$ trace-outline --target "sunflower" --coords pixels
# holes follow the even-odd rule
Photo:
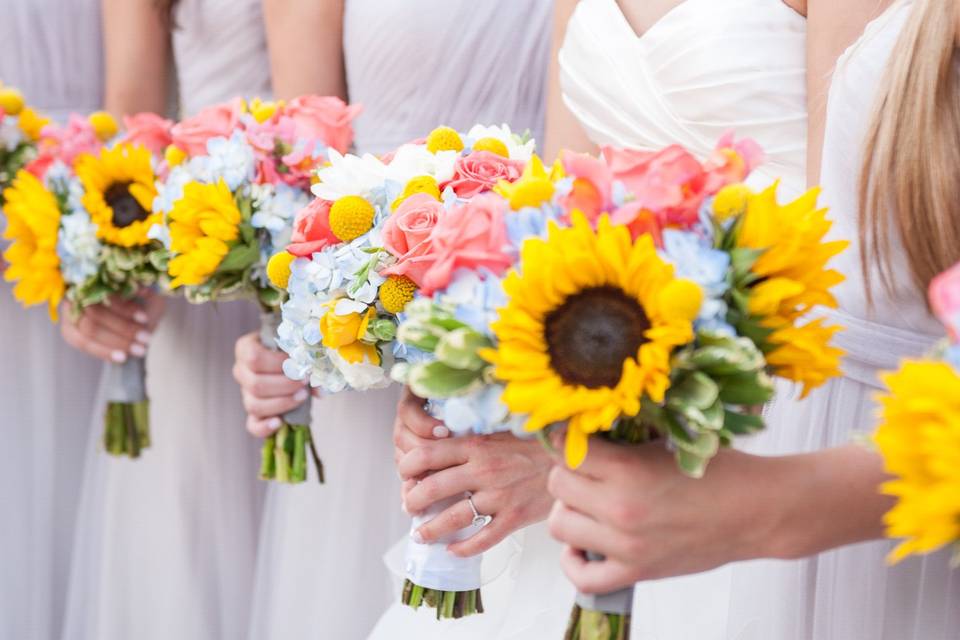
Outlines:
[[[782,206],[778,204],[776,196],[777,183],[761,192],[749,195],[737,236],[738,247],[764,250],[751,269],[760,279],[760,283],[751,290],[749,311],[754,314],[764,316],[767,327],[776,327],[794,321],[817,305],[836,308],[836,300],[829,290],[844,280],[844,276],[838,271],[826,268],[827,263],[850,244],[846,241],[823,242],[832,224],[827,218],[827,209],[817,207],[818,189],[812,189],[794,201]]]
[[[890,393],[880,398],[883,418],[874,438],[884,458],[886,471],[896,477],[882,486],[883,493],[897,497],[897,503],[885,517],[888,536],[906,539],[890,554],[890,560],[896,562],[911,554],[929,552],[948,544],[960,541],[960,378],[949,364],[938,362],[907,362],[898,372],[883,376]]]
[[[83,155],[77,162],[76,171],[84,190],[82,201],[92,220],[98,226],[97,237],[108,243],[123,247],[143,246],[153,242],[146,234],[153,225],[161,222],[161,216],[151,212],[153,201],[157,194],[151,154],[145,147],[126,144],[119,144],[111,148],[105,148],[97,155]]]
[[[60,270],[60,262],[57,250],[57,243],[61,213],[55,196],[45,188],[38,178],[26,171],[20,170],[11,185],[4,193],[7,222],[4,238],[13,241],[2,257],[10,264],[3,275],[7,281],[16,282],[13,291],[15,298],[26,306],[30,306],[46,302],[51,319],[55,322],[58,317],[57,308],[64,295],[65,285]]]
[[[659,257],[649,234],[632,241],[627,227],[612,225],[604,214],[595,233],[581,211],[573,211],[573,227],[563,229],[551,223],[547,239],[531,238],[522,247],[519,268],[509,273],[503,285],[509,299],[492,328],[500,346],[483,354],[495,366],[496,377],[507,383],[502,400],[514,414],[527,414],[526,430],[538,431],[553,423],[569,420],[565,456],[570,467],[577,467],[586,456],[588,435],[599,430],[610,430],[619,416],[634,416],[640,411],[641,397],[660,404],[670,384],[670,359],[673,349],[694,339],[692,320],[697,316],[704,294],[692,281],[674,278],[674,268]]]
[[[191,182],[184,187],[183,196],[175,202],[169,216],[169,226],[171,242],[170,250],[175,256],[169,261],[168,272],[172,277],[171,287],[176,288],[183,285],[192,286],[203,284],[217,269],[230,250],[232,245],[238,238],[242,215],[231,192],[222,179],[214,184]]]
[[[800,318],[817,306],[836,308],[837,302],[830,289],[845,279],[837,270],[827,268],[827,263],[850,244],[846,241],[825,242],[824,238],[831,228],[826,209],[817,207],[818,189],[812,189],[792,202],[781,206],[776,199],[777,183],[759,193],[753,193],[740,188],[732,193],[728,187],[729,202],[714,205],[715,209],[736,209],[735,201],[743,201],[745,210],[739,223],[737,242],[738,247],[763,251],[750,269],[758,280],[748,290],[747,311],[773,332],[766,341],[765,352],[775,374],[788,379],[803,383],[803,396],[838,374],[842,350],[831,347],[830,342],[840,327],[826,327],[819,320],[802,326],[796,325]]]

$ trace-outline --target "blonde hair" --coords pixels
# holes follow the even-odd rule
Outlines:
[[[877,263],[882,284],[891,292],[895,280],[891,264],[891,237],[898,232],[905,251],[912,281],[925,291],[931,279],[960,260],[960,87],[955,57],[958,38],[958,12],[956,0],[914,0],[912,12],[890,58],[868,131],[859,188],[859,223],[862,267],[866,283],[868,301],[872,301],[869,265]]]

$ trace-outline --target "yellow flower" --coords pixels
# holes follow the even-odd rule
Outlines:
[[[787,205],[779,205],[776,198],[777,185],[775,184],[762,192],[748,195],[746,211],[742,218],[737,240],[740,247],[764,250],[751,270],[761,278],[761,284],[751,291],[751,297],[756,296],[759,300],[750,300],[750,312],[764,316],[766,326],[774,328],[794,321],[818,305],[836,308],[836,301],[829,289],[845,279],[838,271],[826,268],[827,263],[850,244],[845,241],[823,242],[832,224],[826,217],[826,209],[817,208],[818,189],[813,189]]]
[[[167,165],[171,168],[180,164],[185,160],[187,156],[185,152],[175,145],[169,145],[165,150],[164,155]]]
[[[692,324],[704,297],[697,284],[675,278],[673,267],[658,257],[652,238],[645,234],[634,242],[625,226],[614,226],[604,214],[595,233],[579,210],[574,212],[572,228],[561,228],[551,224],[546,241],[535,237],[523,243],[519,267],[509,273],[503,285],[509,300],[493,327],[499,346],[482,354],[495,366],[496,376],[507,384],[502,399],[513,413],[529,415],[524,428],[533,432],[557,422],[568,421],[566,455],[569,466],[577,467],[586,455],[588,434],[611,428],[618,417],[637,415],[643,397],[661,403],[670,384],[670,359],[673,349],[694,339]]]
[[[375,207],[360,196],[346,196],[337,200],[331,207],[329,214],[329,222],[331,230],[336,237],[345,243],[357,238],[372,229],[375,216]]]
[[[512,183],[501,179],[494,190],[509,201],[511,208],[517,210],[527,207],[537,207],[551,200],[555,191],[555,182],[565,176],[561,165],[558,160],[548,174],[539,156],[534,155],[525,168],[523,173],[519,179]]]
[[[143,246],[153,242],[147,235],[150,228],[161,221],[161,215],[152,212],[152,203],[157,194],[150,153],[145,147],[126,144],[119,144],[111,148],[104,148],[97,156],[85,154],[77,161],[76,171],[83,187],[82,203],[98,228],[96,236],[108,243],[124,247]]]
[[[435,178],[431,176],[426,175],[414,177],[407,182],[402,193],[391,205],[391,210],[395,210],[408,198],[413,195],[420,193],[425,193],[430,195],[439,201],[441,197],[439,186]]]
[[[906,539],[891,553],[890,562],[896,562],[911,554],[927,553],[960,540],[960,378],[948,364],[940,362],[906,362],[898,372],[882,376],[890,392],[880,397],[882,421],[874,438],[884,458],[886,471],[896,478],[881,485],[883,493],[897,497],[897,503],[885,517],[888,536]]]
[[[800,326],[786,325],[774,331],[767,341],[776,347],[766,355],[767,362],[773,369],[776,375],[803,384],[802,397],[806,397],[812,389],[820,386],[830,379],[841,375],[840,364],[844,353],[841,349],[830,346],[830,341],[841,328],[837,326],[824,326],[821,318]]]
[[[239,227],[242,217],[232,194],[224,181],[220,180],[216,184],[188,183],[184,188],[182,198],[175,202],[169,215],[170,223],[171,251],[174,255],[168,266],[168,272],[173,278],[171,285],[175,289],[182,285],[193,286],[203,284],[216,270],[239,236]]]
[[[18,124],[20,129],[26,137],[33,141],[39,140],[42,130],[50,123],[50,119],[40,115],[30,107],[24,107],[19,116]]]
[[[328,310],[320,320],[320,329],[323,337],[322,342],[323,346],[332,349],[336,349],[340,356],[349,363],[356,364],[366,360],[375,364],[380,364],[380,358],[375,346],[361,341],[365,335],[369,324],[376,313],[374,307],[369,307],[365,313],[350,313],[339,315],[335,312],[336,301],[332,301],[328,306]]]
[[[283,101],[276,102],[268,101],[263,101],[259,98],[255,98],[250,101],[248,108],[250,113],[258,123],[262,123],[270,119],[275,114],[277,110],[283,107]]]
[[[473,146],[473,152],[485,151],[507,158],[511,157],[510,156],[508,148],[504,142],[496,138],[490,137],[486,137],[476,141]]]
[[[291,273],[290,265],[297,258],[286,251],[282,251],[270,257],[266,268],[268,279],[274,287],[286,291]]]
[[[13,291],[15,298],[27,307],[46,302],[51,320],[56,321],[58,316],[57,309],[66,289],[61,275],[57,244],[61,213],[56,199],[34,175],[20,170],[9,188],[3,194],[6,200],[4,208],[7,222],[3,238],[12,241],[2,258],[10,264],[4,272],[5,281],[16,282]]]
[[[745,212],[752,192],[745,184],[739,183],[724,186],[716,195],[713,202],[713,208],[716,219],[721,222],[733,217],[737,216]]]
[[[24,99],[21,93],[16,89],[12,87],[2,87],[0,90],[0,110],[8,115],[15,116],[21,112],[25,105]]]
[[[406,276],[400,275],[391,275],[387,279],[380,287],[379,292],[379,298],[384,309],[388,312],[393,314],[397,314],[402,312],[407,304],[412,300],[417,289],[416,285],[411,279]]]
[[[433,130],[428,136],[426,142],[427,150],[431,153],[437,153],[443,151],[454,151],[459,152],[464,149],[464,144],[458,132],[450,127],[442,126]]]
[[[110,113],[103,111],[98,111],[91,114],[88,119],[95,132],[99,140],[106,142],[116,135],[119,129],[118,125],[114,117]]]

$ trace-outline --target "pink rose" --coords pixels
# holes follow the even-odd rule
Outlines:
[[[238,98],[231,102],[209,107],[201,111],[194,116],[183,120],[174,126],[171,131],[173,144],[189,155],[193,156],[205,154],[207,141],[212,138],[219,137],[229,137],[234,130],[238,126],[243,109],[243,101]]]
[[[331,96],[303,96],[288,102],[283,111],[284,115],[292,118],[296,125],[296,137],[320,141],[341,153],[346,153],[352,144],[354,133],[351,121],[362,111],[361,105],[348,105],[339,98]]]
[[[505,158],[496,154],[485,151],[479,151],[457,159],[454,169],[454,175],[452,179],[441,186],[441,191],[450,186],[459,197],[467,199],[472,198],[486,191],[490,191],[501,180],[512,182],[516,181],[521,175],[524,167],[523,163]]]
[[[620,180],[635,197],[638,210],[645,209],[654,213],[662,226],[689,226],[697,221],[699,208],[707,194],[708,176],[700,162],[680,145],[673,145],[654,153],[604,148],[602,152],[616,180]],[[615,214],[612,219],[615,223],[619,222]]]
[[[296,214],[291,242],[286,249],[290,254],[299,257],[308,257],[329,245],[337,244],[339,241],[330,229],[329,220],[329,215],[332,202],[321,199],[315,199],[306,207]]]
[[[146,112],[123,117],[124,127],[123,142],[144,146],[155,154],[160,154],[172,143],[171,132],[174,123],[154,113]]]
[[[444,211],[443,204],[428,194],[419,193],[408,197],[388,219],[384,225],[382,233],[384,248],[399,261],[384,271],[384,275],[405,275],[418,284],[422,281],[425,272],[432,262],[428,255],[431,251],[430,235]]]
[[[45,173],[55,161],[59,160],[71,166],[79,155],[86,154],[98,154],[103,146],[88,119],[76,114],[71,114],[66,125],[48,124],[42,130],[37,145],[37,156],[26,169],[41,179]]]
[[[508,244],[504,218],[507,211],[507,205],[503,198],[491,193],[482,195],[462,205],[453,208],[441,216],[426,242],[422,253],[418,258],[417,277],[407,273],[427,296],[448,286],[455,271],[460,268],[475,270],[485,268],[498,275],[503,273],[512,263],[505,250]]]
[[[933,312],[948,330],[951,339],[955,344],[960,338],[960,265],[956,265],[933,279],[929,287],[929,298]]]

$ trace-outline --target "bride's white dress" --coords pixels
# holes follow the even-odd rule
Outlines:
[[[399,482],[394,468],[391,432],[398,389],[376,393],[346,394],[318,400],[314,405],[313,430],[328,469],[326,486],[271,487],[263,527],[251,640],[296,637],[376,638],[386,640],[442,638],[530,637],[529,626],[540,612],[551,605],[550,585],[528,581],[530,559],[516,559],[517,574],[506,573],[485,588],[486,615],[441,624],[426,610],[415,612],[399,604],[399,581],[390,575],[380,559],[390,546],[407,535],[409,520],[400,510]],[[514,130],[542,134],[545,77],[549,48],[549,27],[553,3],[540,0],[448,0],[441,11],[432,0],[346,0],[344,21],[344,49],[350,101],[364,104],[364,112],[355,125],[357,151],[382,153],[426,134],[441,123],[463,130],[477,123],[509,123]],[[552,549],[541,526],[528,534]],[[562,604],[561,622],[573,593],[565,593],[554,599]],[[521,634],[497,636],[501,627]],[[511,619],[523,605],[522,617]]]
[[[13,298],[10,284],[3,282],[0,286],[0,429],[4,443],[0,475],[0,592],[0,637],[48,640],[58,637],[63,619],[66,584],[86,442],[101,364],[65,345],[43,306],[25,310]],[[0,0],[0,81],[19,88],[32,106],[63,122],[70,111],[89,112],[99,108],[103,88],[98,0]]]
[[[236,640],[245,636],[249,617],[257,537],[262,505],[262,484],[257,480],[258,444],[245,432],[240,393],[231,376],[234,343],[239,336],[258,327],[257,311],[248,302],[198,306],[172,299],[151,343],[148,358],[148,391],[151,399],[152,445],[138,460],[115,459],[101,452],[98,429],[91,433],[63,640]],[[237,96],[269,96],[270,88],[269,66],[259,0],[182,0],[178,7],[173,42],[182,111],[189,115],[208,105]]]
[[[754,177],[759,186],[778,176],[783,178],[781,195],[794,195],[804,184],[803,20],[775,0],[687,0],[640,39],[633,34],[613,0],[582,0],[561,60],[567,102],[599,143],[654,148],[677,141],[702,154],[721,130],[730,127],[761,142],[771,160]],[[637,585],[634,607],[634,638],[665,640],[696,638],[703,640],[944,640],[960,636],[960,575],[950,571],[944,552],[889,568],[883,559],[892,544],[879,542],[853,546],[795,562],[758,561],[728,566],[699,575]],[[878,371],[895,368],[900,358],[920,355],[942,331],[926,311],[923,294],[904,280],[893,295],[878,295],[876,309],[867,309],[856,246],[836,262],[849,279],[837,291],[842,306],[835,319],[848,329],[836,342],[848,351],[843,376],[798,403],[796,391],[785,384],[767,413],[768,431],[741,444],[754,452],[772,454],[797,452],[844,444],[874,427]],[[862,40],[840,60],[831,91],[823,164],[824,201],[832,207],[833,236],[856,241],[856,188],[861,159],[860,149],[876,86],[909,6],[901,2],[870,26]],[[610,73],[598,73],[600,55]]]

